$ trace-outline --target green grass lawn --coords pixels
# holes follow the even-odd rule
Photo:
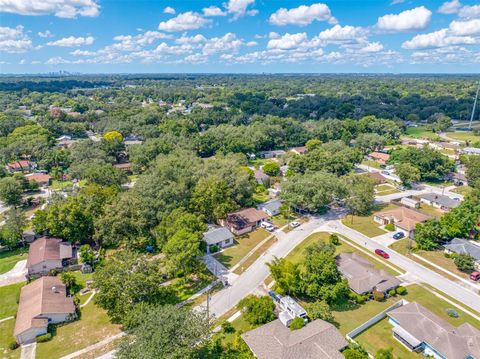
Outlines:
[[[284,218],[281,214],[279,215],[278,215],[271,217],[271,219],[273,223],[276,227],[280,228],[284,226],[289,223],[289,219]],[[292,215],[290,219],[290,221],[294,221],[296,216],[294,215]]]
[[[394,186],[387,184],[380,184],[375,187],[376,194],[380,196],[390,195],[391,194],[397,193],[401,192],[394,187]]]
[[[415,248],[416,243],[414,241],[407,238],[403,238],[403,239],[398,240],[393,243],[388,247],[391,248],[400,254],[405,255],[412,249]]]
[[[266,251],[275,243],[277,242],[277,237],[273,237],[267,241],[262,245],[250,256],[237,268],[234,271],[234,273],[239,274],[243,273],[246,269],[247,269]]]
[[[467,186],[460,186],[455,188],[454,189],[450,191],[456,193],[463,195],[464,196],[465,196],[471,193],[472,189],[471,187]]]
[[[174,291],[179,303],[187,299],[207,286],[215,279],[214,275],[205,268],[205,271],[200,274],[194,278],[191,277],[185,280],[182,278],[176,278],[171,281],[171,287]]]
[[[433,131],[428,130],[423,127],[408,127],[406,131],[406,135],[410,137],[415,138],[433,140],[437,140],[440,138],[437,134],[432,132]]]
[[[108,316],[104,310],[96,306],[92,300],[88,305],[81,309],[81,319],[57,327],[56,334],[51,341],[37,344],[36,355],[37,359],[57,358],[74,352],[112,336],[120,332],[120,326],[116,324],[112,324]]]
[[[62,190],[68,187],[72,187],[73,186],[73,182],[71,181],[63,181],[53,180],[49,188],[53,190]]]
[[[27,259],[28,248],[20,248],[9,251],[4,251],[0,252],[0,274],[6,273],[12,269],[18,261],[25,259]]]
[[[372,214],[368,216],[354,216],[348,215],[342,219],[342,223],[347,226],[371,238],[380,235],[387,233],[382,229],[378,223],[373,220],[374,215]],[[393,204],[384,204],[376,206],[373,212],[384,211],[390,210],[399,207]]]
[[[425,203],[421,203],[420,208],[419,206],[418,210],[426,214],[434,217],[439,218],[443,215],[443,212],[439,209],[429,205]]]
[[[237,263],[249,252],[258,244],[263,240],[267,238],[270,234],[269,232],[261,228],[254,231],[244,235],[235,238],[235,245],[225,249],[225,250],[220,253],[215,255],[215,258],[218,260],[228,268],[232,267]]]
[[[361,164],[378,169],[381,169],[380,164],[377,162],[373,160],[363,160],[361,163]]]
[[[20,358],[21,349],[19,348],[13,351],[8,348],[9,344],[15,340],[13,333],[16,320],[12,319],[7,321],[0,323],[0,358],[5,359],[9,359]]]
[[[480,136],[476,135],[472,132],[456,131],[458,132],[447,132],[446,135],[451,138],[462,141],[466,141],[475,142],[480,141]]]
[[[16,315],[18,305],[17,300],[19,299],[20,293],[21,288],[27,283],[26,282],[19,283],[6,286],[0,287],[0,319],[7,317]]]

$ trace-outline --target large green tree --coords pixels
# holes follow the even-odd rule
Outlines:
[[[12,177],[8,177],[0,179],[0,199],[8,205],[16,206],[20,204],[22,198],[23,190],[22,186],[19,181]]]

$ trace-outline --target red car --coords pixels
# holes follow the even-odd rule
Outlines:
[[[386,259],[389,259],[389,254],[384,251],[380,249],[376,249],[375,252],[378,255]]]

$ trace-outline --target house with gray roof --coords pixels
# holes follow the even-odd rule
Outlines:
[[[284,325],[278,319],[259,327],[249,331],[241,335],[243,339],[257,359],[311,359],[315,358],[330,359],[344,359],[341,351],[347,347],[348,343],[336,328],[330,323],[320,320],[316,320],[307,324],[306,326],[300,329],[292,331]]]
[[[466,147],[461,151],[465,154],[470,155],[480,155],[480,148],[470,147]]]
[[[388,312],[389,321],[393,326],[393,336],[405,346],[412,351],[437,359],[476,359],[480,358],[480,330],[467,323],[455,327],[446,321],[440,318],[416,302],[412,302]]]
[[[280,199],[273,199],[259,205],[257,208],[263,211],[270,216],[274,216],[279,214],[280,212],[280,208],[283,203],[284,202]]]
[[[459,200],[455,200],[447,196],[439,194],[433,193],[427,193],[419,195],[420,201],[436,208],[438,208],[444,211],[447,211],[451,209],[455,208],[459,206],[460,202]]]
[[[465,254],[469,255],[474,258],[475,262],[475,268],[480,270],[480,246],[472,243],[468,240],[457,238],[453,238],[449,243],[444,245],[444,251],[449,254],[454,253],[461,254]]]
[[[223,227],[211,226],[208,231],[203,234],[203,239],[206,244],[207,253],[210,253],[210,251],[215,245],[219,249],[225,248],[234,244],[234,236],[227,228]]]
[[[379,270],[374,267],[371,262],[355,253],[349,253],[345,252],[338,255],[336,259],[338,268],[339,270],[346,279],[351,290],[360,295],[370,293],[375,290],[386,293],[391,289],[398,287],[401,283],[400,280],[392,276],[383,270]]]
[[[265,159],[278,158],[286,154],[286,151],[282,150],[271,150],[269,151],[263,151],[259,153],[259,157]]]

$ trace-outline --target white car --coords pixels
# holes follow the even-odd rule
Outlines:
[[[296,227],[300,226],[300,223],[296,221],[292,222],[291,221],[290,225],[292,228],[296,228]]]
[[[267,223],[265,227],[264,227],[267,231],[272,232],[276,229],[275,228],[272,224],[268,223]]]

